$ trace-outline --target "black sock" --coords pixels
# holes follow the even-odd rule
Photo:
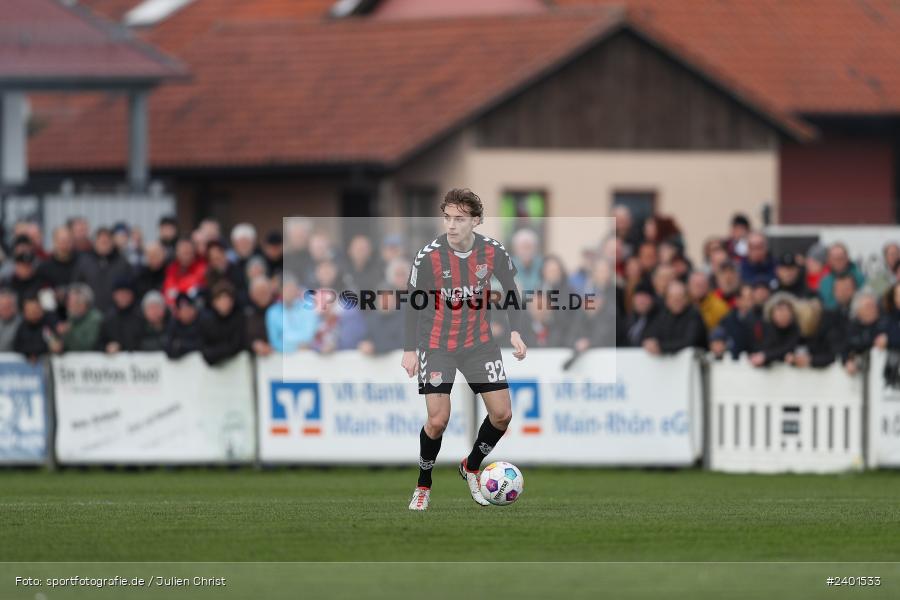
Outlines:
[[[431,438],[426,434],[424,426],[420,433],[420,456],[419,461],[420,471],[418,481],[418,486],[431,488],[432,483],[432,470],[441,446],[442,436],[436,439]]]
[[[466,467],[471,471],[480,470],[481,463],[501,438],[505,432],[496,428],[490,421],[489,417],[486,417],[480,428],[472,450],[466,461]]]

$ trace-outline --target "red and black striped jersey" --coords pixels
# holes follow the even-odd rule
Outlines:
[[[475,232],[473,248],[465,252],[454,250],[448,243],[446,234],[441,235],[418,252],[411,268],[408,286],[405,349],[409,351],[419,348],[453,351],[469,348],[492,341],[490,314],[497,306],[504,306],[503,298],[489,308],[492,276],[496,276],[504,291],[516,293],[515,277],[516,269],[511,258],[501,242]],[[514,317],[515,309],[509,309],[510,330],[519,330],[518,319]]]

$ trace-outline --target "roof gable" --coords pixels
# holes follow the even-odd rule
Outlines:
[[[3,0],[0,15],[0,83],[25,89],[40,87],[44,88],[65,85],[80,87],[134,83],[151,84],[163,79],[184,75],[184,66],[145,43],[136,39],[126,30],[97,17],[79,7],[69,7],[54,0]]]

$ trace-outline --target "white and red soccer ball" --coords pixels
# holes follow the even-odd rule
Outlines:
[[[524,480],[521,471],[515,466],[507,462],[498,461],[488,465],[480,474],[480,485],[482,496],[492,504],[500,506],[508,505],[516,501],[523,492]]]

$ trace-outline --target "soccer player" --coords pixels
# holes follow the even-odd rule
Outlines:
[[[410,272],[405,320],[406,328],[402,365],[410,378],[418,374],[418,392],[425,397],[428,418],[420,433],[419,479],[409,506],[409,510],[426,510],[429,504],[433,468],[450,415],[450,394],[457,369],[462,372],[474,393],[481,395],[488,414],[481,425],[471,453],[460,462],[459,471],[476,503],[485,507],[488,503],[481,494],[478,479],[481,463],[501,438],[511,420],[511,401],[500,349],[492,337],[488,308],[506,308],[510,323],[510,341],[517,361],[525,358],[527,348],[520,334],[524,322],[514,277],[516,273],[512,260],[502,244],[473,230],[483,221],[483,206],[479,197],[468,189],[453,189],[447,193],[441,207],[446,232],[418,252]],[[493,274],[501,284],[505,294],[491,296],[490,283]]]

